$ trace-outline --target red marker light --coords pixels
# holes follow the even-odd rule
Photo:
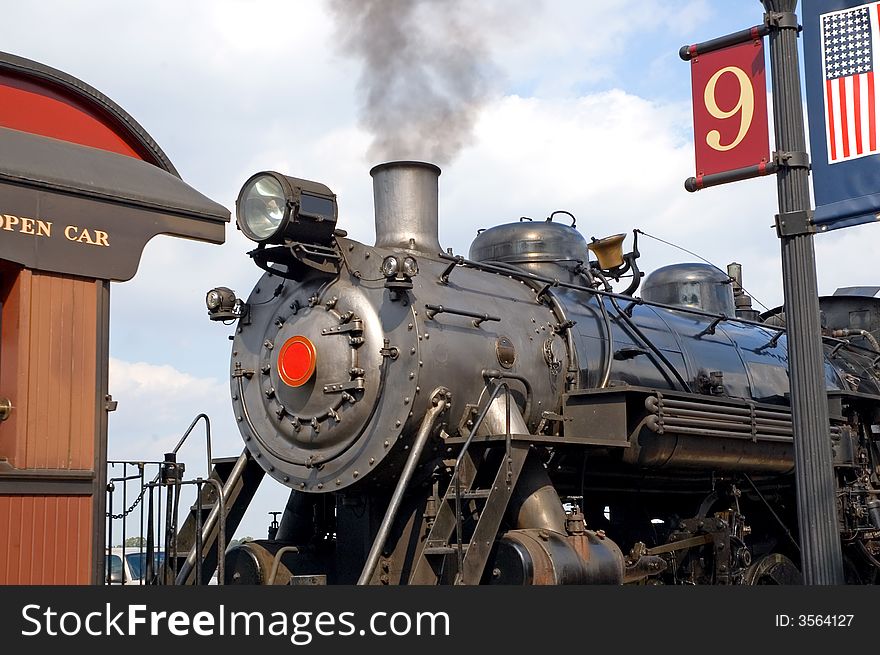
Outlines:
[[[314,374],[316,363],[316,350],[313,344],[307,337],[297,335],[287,340],[280,350],[277,365],[281,379],[289,386],[298,387],[306,383]]]

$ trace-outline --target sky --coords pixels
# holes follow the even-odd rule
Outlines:
[[[440,184],[440,242],[465,255],[476,230],[528,216],[540,219],[561,208],[576,214],[583,235],[601,237],[637,228],[680,245],[723,267],[734,260],[743,264],[745,287],[768,308],[782,304],[779,242],[771,226],[777,209],[775,179],[768,177],[688,194],[682,183],[694,170],[689,65],[678,59],[678,47],[761,23],[763,8],[757,0],[605,0],[596,3],[573,0],[437,0],[416,27],[425,43],[457,45],[437,32],[454,24],[462,41],[478,51],[483,87],[460,150],[442,165]],[[58,68],[87,82],[122,106],[153,136],[188,184],[232,210],[241,185],[255,171],[271,170],[326,183],[339,197],[339,226],[357,240],[373,243],[370,167],[378,163],[367,126],[361,61],[343,46],[354,28],[324,1],[160,0],[139,3],[104,0],[21,2],[2,0],[3,50]],[[110,392],[120,405],[110,416],[109,447],[111,459],[154,459],[171,448],[197,413],[211,416],[215,456],[238,456],[243,446],[231,411],[227,379],[231,328],[206,320],[205,291],[222,284],[246,298],[260,274],[245,253],[251,245],[232,224],[222,247],[159,236],[147,245],[134,280],[112,286]],[[819,291],[828,295],[841,286],[875,284],[876,276],[869,273],[878,226],[866,225],[816,237]],[[283,509],[287,490],[267,479],[236,536],[265,536],[269,511]],[[639,242],[643,270],[694,258],[661,243],[646,239]],[[191,475],[205,474],[204,441],[198,429],[181,453]]]

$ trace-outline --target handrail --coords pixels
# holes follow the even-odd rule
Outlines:
[[[267,587],[268,586],[274,585],[282,556],[287,553],[299,553],[299,548],[295,546],[284,546],[277,551],[274,556],[270,574],[266,582]]]
[[[193,420],[181,438],[171,452],[176,454],[182,446],[193,430],[199,420],[204,419],[205,425],[207,460],[207,475],[210,476],[213,465],[212,460],[211,429],[210,419],[206,413],[199,413]]]
[[[208,478],[202,481],[213,485],[217,491],[218,501],[212,508],[202,527],[202,541],[207,540],[216,525],[218,529],[218,584],[222,584],[224,569],[225,543],[226,503],[228,497],[241,478],[248,461],[248,452],[246,448],[236,462],[225,483],[221,484],[219,480]],[[183,584],[196,564],[197,554],[194,548],[190,550],[176,579],[176,584]],[[196,502],[202,502],[199,497]]]

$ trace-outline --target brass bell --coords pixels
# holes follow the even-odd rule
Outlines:
[[[588,245],[588,249],[596,255],[600,269],[605,270],[611,270],[622,266],[624,262],[622,245],[626,235],[623,233],[592,241]]]

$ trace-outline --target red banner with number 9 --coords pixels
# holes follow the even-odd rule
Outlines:
[[[768,163],[769,149],[766,86],[763,39],[755,40],[704,54],[696,54],[691,58],[696,171],[697,177]]]

